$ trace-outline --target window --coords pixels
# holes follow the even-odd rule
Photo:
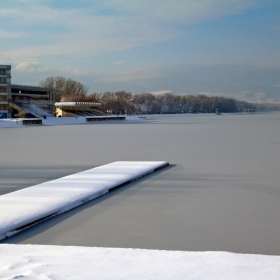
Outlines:
[[[0,69],[0,75],[6,75],[6,69]]]
[[[0,83],[2,84],[6,84],[7,80],[6,82],[6,78],[2,77],[0,77]]]
[[[0,95],[0,101],[7,101],[7,95]]]
[[[7,87],[5,86],[0,86],[0,92],[5,92],[6,94],[7,90]]]
[[[7,110],[7,105],[5,104],[0,104],[0,110]]]

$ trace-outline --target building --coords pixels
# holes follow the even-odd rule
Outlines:
[[[11,65],[0,65],[0,118],[29,118],[40,117],[44,118],[49,117],[61,117],[94,116],[104,116],[106,113],[101,103],[83,102],[61,102],[55,103],[55,90],[52,88],[46,88],[34,86],[16,85],[11,84]]]
[[[8,107],[8,102],[11,98],[11,66],[9,65],[0,65],[0,118],[10,118],[11,116],[11,110],[9,106]]]
[[[11,117],[15,118],[20,117],[53,117],[55,113],[55,109],[54,105],[55,101],[55,92],[53,88],[47,88],[32,86],[15,85],[11,84],[11,98],[8,105],[12,108],[12,112]]]
[[[68,117],[87,116],[103,116],[107,115],[103,108],[101,103],[85,102],[57,102],[56,104],[55,102],[56,111],[55,109],[56,117]]]
[[[55,101],[55,90],[52,88],[47,88],[30,86],[20,85],[11,85],[11,65],[0,65],[0,118],[15,118],[44,117],[53,117],[55,114],[55,109],[54,105]]]

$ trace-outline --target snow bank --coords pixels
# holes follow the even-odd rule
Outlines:
[[[97,197],[106,193],[111,189],[155,171],[169,164],[163,161],[153,162],[136,162],[131,161],[123,162],[120,161],[105,165],[58,179],[27,188],[4,195],[0,196],[0,240],[4,239],[17,233],[41,221],[69,210]]]
[[[209,279],[222,279],[233,280],[252,279],[256,280],[263,279],[268,279],[273,280],[280,279],[280,256],[251,255],[222,252],[189,252],[134,249],[102,248],[49,246],[35,245],[8,245],[4,244],[0,246],[0,279],[114,279]]]
[[[3,127],[14,127],[23,126],[22,121],[23,120],[15,119],[0,119],[0,128]]]

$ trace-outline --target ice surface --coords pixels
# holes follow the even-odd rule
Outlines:
[[[225,279],[230,280],[255,279],[253,280],[266,279],[272,280],[280,279],[280,256],[273,256],[240,254],[224,252],[200,252],[168,251],[137,249],[99,248],[90,247],[27,245],[10,245],[2,244],[0,247],[0,279],[87,279],[191,279]]]
[[[42,220],[67,211],[99,196],[106,193],[111,189],[122,184],[138,178],[152,172],[156,169],[169,164],[163,161],[150,162],[124,161],[120,161],[98,167],[34,186],[0,196],[0,240],[13,235],[22,230]]]

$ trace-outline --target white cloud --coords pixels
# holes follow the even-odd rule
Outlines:
[[[167,93],[171,93],[171,90],[159,90],[155,91],[147,92],[155,95],[162,95]]]
[[[143,17],[155,19],[161,22],[185,22],[183,23],[199,22],[215,18],[221,16],[238,13],[261,2],[260,0],[185,0],[154,0],[130,1],[129,3],[125,0],[114,1],[114,0],[104,1],[120,11],[126,11],[137,15],[141,14]]]
[[[68,67],[50,68],[40,63],[36,62],[25,61],[14,65],[12,66],[13,72],[14,73],[16,73],[21,72],[21,76],[27,72],[41,72],[41,74],[45,74],[46,77],[49,76],[63,75],[67,77],[88,76],[95,74],[82,68],[76,67]]]
[[[64,73],[64,75],[69,76],[76,76],[74,77],[81,76],[89,76],[93,74],[93,73],[82,68],[76,67],[60,67],[62,68],[53,69],[53,71],[60,73]]]
[[[138,68],[130,70],[116,73],[112,73],[106,76],[106,79],[110,81],[111,82],[128,82],[138,80],[144,80],[153,78],[157,78],[161,76],[161,74],[154,68]]]
[[[47,6],[48,1],[10,1],[1,7],[0,16],[4,21],[8,20],[9,24],[8,28],[9,32],[2,33],[2,37],[7,36],[19,36],[29,29],[29,36],[33,36],[33,40],[27,48],[20,45],[11,51],[1,52],[7,57],[25,58],[31,59],[46,55],[58,55],[62,54],[87,55],[107,51],[122,51],[135,47],[169,40],[177,36],[180,32],[169,22],[184,24],[214,19],[220,16],[237,13],[251,6],[258,1],[248,0],[198,0],[194,1],[180,0],[158,0],[148,1],[104,0],[99,4],[113,12],[101,14],[93,1],[82,1],[85,7],[61,9]]]
[[[25,33],[15,32],[10,32],[2,30],[0,30],[0,38],[4,38],[4,39],[6,38],[10,39],[15,38],[19,38],[24,36],[28,36],[29,35]]]
[[[25,72],[44,72],[49,70],[48,68],[39,63],[35,62],[32,62],[27,61],[23,62],[17,64],[12,68],[16,71]]]

